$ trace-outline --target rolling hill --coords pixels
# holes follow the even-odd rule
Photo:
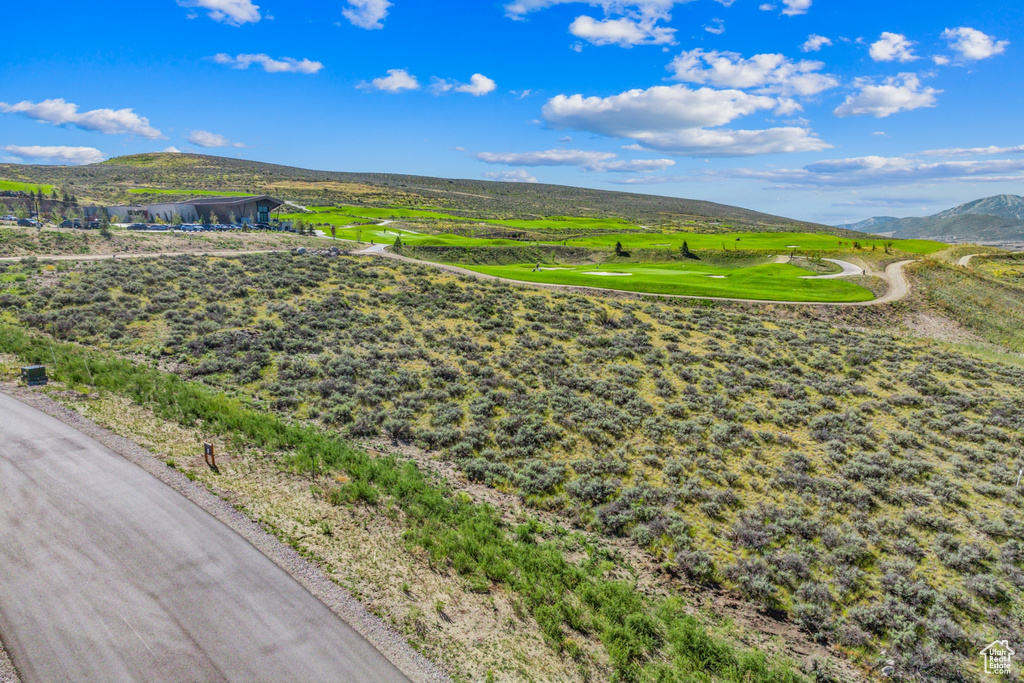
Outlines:
[[[637,224],[706,232],[723,232],[728,230],[824,232],[852,237],[860,236],[833,227],[800,221],[706,201],[541,184],[497,182],[391,174],[318,171],[245,160],[201,155],[156,153],[119,157],[97,164],[81,166],[0,165],[0,179],[21,183],[53,185],[86,201],[113,203],[136,203],[167,200],[178,191],[184,198],[197,192],[243,192],[277,194],[288,200],[318,205],[349,204],[372,206],[407,206],[442,208],[448,213],[469,218],[521,219],[563,216],[618,218]],[[153,190],[152,198],[138,190]]]
[[[926,238],[960,242],[1024,242],[1024,197],[1013,195],[999,195],[970,202],[928,217],[875,217],[856,223],[838,226],[845,229],[889,235],[900,238]]]

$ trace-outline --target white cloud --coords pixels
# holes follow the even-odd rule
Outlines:
[[[493,92],[497,86],[495,81],[481,74],[477,73],[471,76],[470,83],[455,87],[456,92],[466,93],[475,96],[482,96]]]
[[[951,63],[951,58],[941,55],[936,55],[931,58],[935,64],[939,66],[943,66],[947,65]]]
[[[657,26],[658,19],[654,17],[647,17],[635,20],[626,18],[597,20],[591,17],[584,15],[576,18],[569,28],[571,34],[598,46],[609,45],[617,45],[621,47],[631,47],[635,45],[647,45],[674,44],[675,29]]]
[[[392,4],[389,0],[347,0],[349,7],[341,13],[355,26],[370,30],[383,28],[383,20],[388,16],[388,11]]]
[[[24,101],[11,105],[0,101],[0,112],[20,114],[36,121],[53,125],[70,125],[84,130],[112,134],[123,134],[136,135],[151,140],[164,139],[163,133],[151,126],[149,120],[134,113],[132,109],[100,109],[83,112],[78,112],[78,105],[67,102],[63,99],[51,99],[36,103]]]
[[[364,83],[357,86],[363,89],[374,89],[392,93],[398,93],[404,91],[417,90],[421,87],[416,77],[411,75],[405,69],[391,69],[387,71],[387,76],[374,79],[369,83]]]
[[[941,36],[951,42],[951,48],[960,54],[963,59],[971,61],[976,61],[988,58],[1003,53],[1008,45],[1009,41],[995,39],[975,29],[968,27],[960,27],[953,29],[946,29]]]
[[[691,89],[682,85],[652,87],[646,90],[634,89],[608,98],[559,95],[549,100],[543,108],[543,116],[552,127],[560,129],[578,129],[616,137],[634,137],[633,133],[651,130],[666,131],[723,125],[743,116],[762,110],[771,110],[777,105],[774,98],[749,94],[738,90]]]
[[[920,152],[920,156],[939,156],[943,157],[956,156],[1000,155],[1013,154],[1024,154],[1024,145],[1004,147],[994,146],[971,148],[951,148],[931,150]]]
[[[1024,159],[980,161],[976,160],[929,162],[909,158],[869,156],[865,157],[821,161],[807,166],[802,169],[770,171],[749,171],[745,173],[746,177],[799,185],[846,186],[909,184],[933,181],[970,181],[1006,179],[1006,174],[1018,174],[1024,170]]]
[[[869,115],[881,118],[900,112],[936,106],[936,96],[944,91],[928,87],[922,88],[917,74],[905,73],[895,77],[888,77],[880,86],[861,79],[857,84],[861,88],[858,93],[848,96],[845,102],[833,111],[839,117],[862,115]]]
[[[470,94],[477,97],[489,94],[495,90],[497,86],[493,80],[481,74],[474,74],[471,78],[469,84],[461,84],[457,81],[453,81],[437,77],[432,77],[428,90],[435,95],[440,95],[451,92],[457,92]]]
[[[519,170],[486,172],[481,175],[486,179],[502,182],[512,182],[537,183],[538,179],[524,170],[520,169]]]
[[[762,94],[792,94],[804,96],[811,96],[838,86],[840,82],[832,76],[818,73],[824,66],[823,62],[806,60],[795,62],[780,54],[759,54],[747,59],[734,52],[705,51],[698,48],[680,54],[671,63],[668,68],[675,73],[674,79],[688,82],[727,88],[755,89]]]
[[[575,150],[551,149],[552,150],[520,153],[476,153],[474,157],[487,163],[529,167],[552,166],[575,166],[587,171],[600,172],[646,172],[663,170],[676,164],[675,160],[667,159],[620,160],[615,153]]]
[[[428,90],[435,95],[440,95],[451,91],[456,86],[453,82],[437,77],[431,77],[431,81]]]
[[[781,12],[788,16],[793,16],[806,14],[812,5],[812,0],[782,0],[786,8]]]
[[[824,36],[812,33],[801,47],[802,52],[816,52],[821,51],[822,47],[829,46],[833,44],[832,40]]]
[[[224,53],[219,53],[211,58],[218,64],[229,66],[236,69],[247,69],[254,64],[260,66],[268,73],[289,73],[316,74],[325,67],[321,62],[307,59],[297,59],[286,57],[275,59],[265,54],[240,54],[234,57]]]
[[[892,61],[907,62],[919,59],[914,53],[912,47],[915,43],[907,39],[904,35],[890,32],[883,32],[880,39],[870,46],[869,53],[872,59],[877,62],[888,62]]]
[[[599,172],[643,172],[662,171],[676,164],[675,160],[667,159],[640,159],[638,160],[620,160],[607,162],[596,165],[590,169]]]
[[[928,162],[913,158],[869,156],[854,158],[826,160],[798,168],[773,168],[763,169],[737,168],[699,172],[684,176],[664,177],[648,176],[610,182],[629,185],[700,181],[719,182],[723,180],[747,180],[773,183],[774,188],[796,188],[813,187],[828,188],[882,186],[889,187],[946,182],[1018,182],[1024,180],[1024,160],[958,161]]]
[[[777,9],[776,5],[769,3],[763,3],[759,5],[759,10],[764,11],[773,11]]]
[[[691,0],[514,0],[505,5],[506,15],[514,19],[523,20],[527,14],[556,5],[567,4],[585,4],[601,7],[605,14],[604,19],[596,19],[587,15],[578,16],[569,27],[573,35],[597,45],[616,45],[621,46],[674,44],[676,30],[661,24],[671,19],[670,12],[675,5],[685,3]],[[582,47],[572,46],[578,51]]]
[[[8,153],[19,159],[26,159],[80,165],[98,163],[104,160],[105,156],[100,150],[89,147],[43,146],[23,146],[12,145],[2,148]]]
[[[213,133],[206,131],[198,130],[190,133],[187,139],[191,143],[201,147],[208,148],[230,147],[241,148],[246,146],[242,143],[234,142],[222,135]]]
[[[690,0],[514,0],[505,5],[506,15],[514,19],[523,19],[526,14],[553,6],[564,4],[587,4],[602,7],[606,13],[616,13],[623,14],[632,12],[637,14],[665,16],[676,4],[688,2]]]
[[[254,5],[250,0],[176,0],[179,6],[189,8],[199,8],[208,10],[208,16],[215,21],[226,23],[230,25],[239,26],[245,23],[257,23],[261,18],[258,5]]]
[[[169,153],[178,154],[182,153],[181,150],[176,147],[172,146],[170,146],[162,150],[163,153]]]
[[[771,97],[749,94],[737,89],[719,90],[704,88],[693,90],[681,85],[632,90],[607,98],[560,95],[549,100],[543,109],[544,118],[552,128],[581,130],[617,138],[634,139],[644,148],[691,156],[736,156],[821,150],[830,147],[805,128],[796,126],[761,130],[708,130],[708,128],[724,125],[742,116],[778,108],[781,101]]]
[[[534,167],[547,166],[590,166],[616,158],[616,154],[612,153],[577,150],[551,149],[552,150],[520,153],[499,153],[483,152],[472,155],[476,158],[487,163]]]
[[[704,26],[704,30],[714,35],[721,35],[725,33],[725,20],[718,18],[713,18],[710,23]]]

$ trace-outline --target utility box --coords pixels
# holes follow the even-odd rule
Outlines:
[[[37,366],[27,366],[21,368],[21,379],[29,386],[35,386],[46,385],[48,382],[45,366],[35,365]]]

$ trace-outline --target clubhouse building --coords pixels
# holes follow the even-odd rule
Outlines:
[[[151,223],[158,220],[169,223],[179,220],[185,223],[215,223],[222,224],[246,220],[252,223],[269,223],[272,212],[282,206],[284,202],[266,195],[258,196],[196,198],[181,202],[126,206],[108,206],[107,211],[111,221],[117,223]]]

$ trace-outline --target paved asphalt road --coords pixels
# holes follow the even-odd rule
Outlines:
[[[237,534],[177,492],[103,446],[53,418],[0,393],[0,634],[24,683],[111,681],[181,682],[232,681],[310,682],[314,681],[379,682],[408,680],[380,653],[284,571]]]

